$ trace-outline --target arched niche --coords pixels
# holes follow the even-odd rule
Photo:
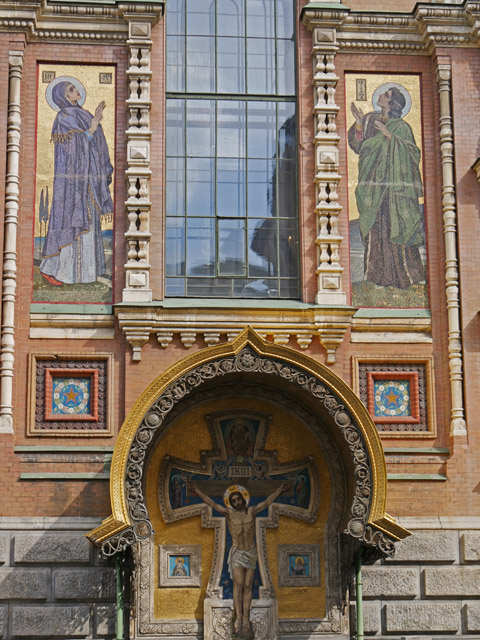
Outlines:
[[[288,450],[311,439],[310,449],[314,450],[309,505],[305,509],[274,503],[257,527],[261,587],[254,602],[260,626],[264,614],[267,626],[275,625],[275,636],[303,633],[314,635],[346,633],[345,594],[354,552],[362,545],[372,557],[392,554],[395,542],[409,534],[385,513],[386,489],[386,469],[382,446],[375,427],[365,407],[351,389],[327,367],[297,351],[264,341],[249,327],[232,342],[208,348],[186,357],[158,377],[142,394],[128,415],[117,440],[112,463],[111,490],[112,515],[88,535],[106,554],[112,555],[134,544],[136,551],[138,582],[150,587],[137,590],[137,628],[140,634],[161,637],[181,631],[188,637],[210,637],[214,626],[222,620],[221,564],[224,559],[225,528],[204,504],[173,509],[169,508],[168,487],[169,468],[176,465],[190,473],[200,473],[209,466],[222,445],[216,440],[214,421],[243,410],[245,416],[256,415],[273,429],[268,447],[265,438],[258,446],[270,468],[288,467],[288,460],[278,458],[277,442]],[[188,541],[178,522],[196,517],[197,527],[214,530],[198,535],[209,549],[209,558],[196,585],[205,603],[204,616],[199,611],[199,603],[192,603],[192,613],[170,619],[155,598],[159,585],[161,543],[172,539],[170,523],[177,523],[177,536],[183,545]],[[282,596],[290,587],[279,575],[283,549],[288,549],[288,527],[276,534],[279,550],[278,557],[272,560],[272,538],[267,530],[277,528],[280,516],[307,522],[320,556],[318,581],[319,599],[324,603],[317,617],[305,609],[301,618],[292,617],[282,602]],[[207,433],[209,427],[211,438],[200,439],[185,455],[177,455],[192,434]],[[178,592],[170,591],[168,581],[161,595],[163,602],[175,603]],[[308,465],[308,451],[302,449],[304,464]],[[278,561],[273,576],[270,568]]]

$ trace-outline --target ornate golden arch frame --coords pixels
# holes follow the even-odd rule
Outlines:
[[[87,535],[90,540],[101,547],[104,555],[112,555],[151,535],[152,529],[143,495],[142,482],[145,461],[150,447],[169,412],[189,394],[218,377],[222,381],[232,374],[253,373],[276,377],[283,382],[287,381],[301,391],[312,396],[330,416],[331,422],[344,439],[354,477],[350,479],[353,488],[350,515],[343,532],[360,543],[377,549],[382,554],[393,554],[394,543],[410,533],[401,527],[385,512],[387,481],[384,453],[376,428],[366,408],[350,387],[328,368],[315,360],[290,348],[266,342],[248,326],[235,340],[199,351],[182,359],[156,378],[141,395],[126,417],[115,446],[111,469],[110,494],[112,513],[102,524]]]

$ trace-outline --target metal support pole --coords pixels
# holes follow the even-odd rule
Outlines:
[[[118,552],[115,556],[116,582],[116,640],[124,640],[124,595],[122,575],[122,568],[120,555]]]
[[[363,608],[362,585],[362,548],[360,548],[355,555],[356,590],[356,620],[357,640],[364,640],[364,627]]]

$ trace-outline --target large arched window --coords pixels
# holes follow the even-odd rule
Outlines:
[[[295,298],[299,296],[298,267],[297,165],[294,25],[294,0],[168,0],[166,12],[167,28],[167,148],[166,221],[166,295],[172,296],[232,298],[236,297]]]

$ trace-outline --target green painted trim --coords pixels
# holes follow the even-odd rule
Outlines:
[[[19,445],[14,447],[14,453],[58,453],[62,452],[69,453],[80,453],[84,452],[95,453],[113,453],[114,447],[112,446],[65,446],[61,445],[57,446],[27,445]]]
[[[135,308],[144,307],[172,309],[185,308],[191,309],[198,308],[226,309],[231,308],[236,310],[249,308],[254,309],[292,309],[305,310],[316,309],[320,310],[325,309],[338,309],[350,311],[354,311],[355,307],[339,305],[317,305],[313,303],[306,303],[295,300],[281,299],[246,299],[242,298],[228,299],[204,298],[167,298],[167,299],[145,303],[130,303],[124,302],[113,305],[115,309]]]
[[[360,547],[355,554],[355,566],[356,580],[355,584],[356,590],[356,629],[357,631],[356,640],[364,640],[364,624],[363,601],[363,595],[362,564],[362,547]]]
[[[30,313],[75,314],[104,315],[112,315],[113,311],[112,305],[98,304],[60,304],[38,303],[30,303]]]
[[[398,453],[405,454],[424,454],[422,453],[431,454],[450,454],[450,450],[445,447],[390,447],[388,448],[384,448],[384,453],[389,454],[394,454]]]
[[[110,474],[103,472],[59,472],[39,472],[35,473],[20,473],[20,480],[59,480],[63,481],[90,480],[110,480]]]
[[[353,317],[356,318],[431,318],[431,311],[428,309],[391,309],[369,308],[363,308],[357,310]]]
[[[395,481],[396,480],[405,480],[412,481],[410,480],[429,481],[446,481],[447,477],[442,474],[431,474],[411,473],[407,473],[403,474],[399,473],[387,473],[387,479]]]

